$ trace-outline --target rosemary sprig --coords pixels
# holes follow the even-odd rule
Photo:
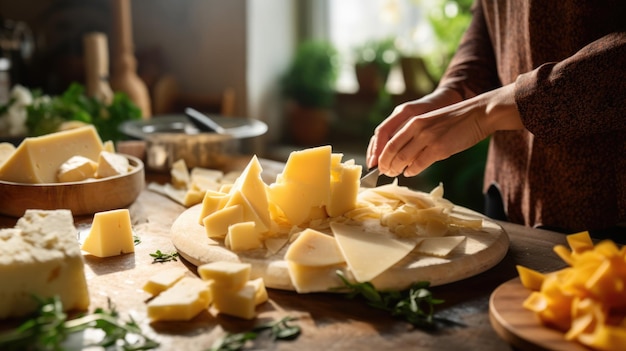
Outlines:
[[[70,320],[63,310],[62,303],[58,295],[44,300],[37,298],[39,306],[33,316],[15,329],[0,334],[0,349],[9,351],[14,350],[64,350],[63,344],[71,334],[77,333],[89,329],[100,329],[104,334],[103,338],[89,346],[111,347],[116,345],[119,349],[127,351],[150,350],[158,347],[159,343],[144,335],[138,325],[132,318],[125,322],[121,321],[118,313],[109,299],[108,304],[108,310],[98,308],[92,313]]]
[[[431,283],[427,282],[418,282],[410,286],[409,289],[401,291],[378,291],[370,282],[356,283],[352,283],[347,279],[342,271],[336,272],[346,287],[339,288],[334,290],[347,290],[347,297],[350,298],[361,296],[366,300],[369,306],[390,312],[392,316],[400,317],[418,328],[430,330],[437,328],[437,320],[445,321],[442,319],[435,318],[435,305],[442,304],[444,300],[434,298],[431,292],[427,289]]]
[[[245,347],[247,342],[254,340],[264,331],[269,331],[269,335],[272,340],[292,340],[296,338],[300,335],[301,329],[299,326],[288,324],[294,319],[291,317],[285,317],[280,320],[267,323],[256,326],[250,331],[239,333],[229,333],[215,342],[209,351],[234,351],[241,350]]]
[[[157,249],[155,253],[150,253],[150,256],[154,258],[152,263],[162,263],[172,261],[177,261],[177,257],[180,255],[176,252],[170,253],[166,253],[160,252],[162,251]]]

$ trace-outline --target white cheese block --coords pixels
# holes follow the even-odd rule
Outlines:
[[[366,220],[359,226],[354,226],[342,223],[335,222],[331,223],[333,233],[351,271],[358,282],[366,282],[371,280],[388,269],[407,255],[416,247],[416,240],[403,240],[395,237],[387,231],[382,229],[376,225],[368,226]]]
[[[185,277],[180,280],[172,287],[166,290],[156,297],[148,302],[147,307],[148,317],[153,321],[186,321],[190,320],[209,307],[212,301],[212,297],[210,287],[210,283],[197,278]]]
[[[134,243],[130,215],[128,208],[95,213],[91,229],[81,248],[85,251],[97,257],[109,257],[134,252]]]
[[[308,228],[301,232],[295,241],[290,245],[285,254],[285,260],[306,266],[325,266],[337,264],[345,262],[343,255],[334,237],[323,233],[313,229]]]
[[[98,166],[96,172],[96,178],[103,178],[115,176],[125,174],[129,172],[130,166],[128,158],[120,154],[117,154],[105,151],[103,151],[99,154],[98,161]]]
[[[77,238],[78,234],[74,224],[72,215],[69,210],[44,211],[40,210],[27,210],[22,218],[18,220],[15,228],[7,229],[0,229],[0,282],[0,319],[11,317],[20,317],[34,311],[36,304],[33,295],[43,298],[59,295],[65,310],[86,310],[89,305],[89,296],[84,271],[84,265]]]
[[[96,161],[104,147],[95,127],[90,125],[78,128],[37,137],[25,138],[15,151],[0,167],[0,180],[22,183],[55,183],[57,179],[57,173],[60,166],[71,157],[77,155],[83,156]]]
[[[73,156],[59,167],[57,177],[58,182],[73,182],[82,181],[90,178],[94,178],[98,164],[94,161],[83,156]]]

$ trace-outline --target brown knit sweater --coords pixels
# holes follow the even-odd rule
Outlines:
[[[603,229],[626,221],[626,0],[480,0],[473,6],[474,18],[439,86],[454,88],[467,98],[506,84],[515,83],[515,100],[526,130],[496,132],[491,138],[484,184],[486,190],[493,183],[500,189],[509,221],[530,226],[551,226],[573,231]]]

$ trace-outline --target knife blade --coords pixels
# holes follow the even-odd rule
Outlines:
[[[361,177],[360,182],[360,186],[363,188],[373,188],[377,186],[377,184],[380,173],[377,166],[374,167],[370,169],[369,169],[365,175]]]

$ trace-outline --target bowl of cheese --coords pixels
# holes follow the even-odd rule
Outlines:
[[[70,209],[74,215],[88,215],[102,211],[126,207],[132,204],[144,187],[145,183],[144,165],[141,160],[133,156],[115,153],[112,142],[103,143],[93,125],[78,128],[37,137],[26,138],[13,150],[5,145],[0,153],[0,214],[16,217],[21,217],[27,209],[53,210],[58,209]]]

